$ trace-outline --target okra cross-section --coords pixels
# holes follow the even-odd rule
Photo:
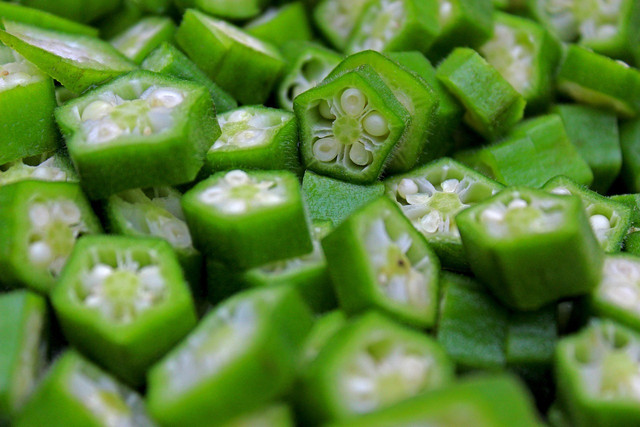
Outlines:
[[[298,96],[294,101],[294,108],[300,128],[301,140],[301,156],[306,167],[317,173],[356,183],[371,183],[379,177],[394,148],[400,140],[410,120],[410,116],[385,83],[370,66],[364,65],[328,81]]]
[[[471,269],[477,277],[487,285],[498,299],[511,308],[526,311],[534,310],[565,297],[589,293],[600,281],[604,255],[591,228],[580,199],[576,196],[560,196],[522,187],[512,187],[485,201],[462,212],[456,218],[465,250]]]
[[[397,206],[386,197],[382,197],[352,215],[326,237],[322,241],[328,267],[340,305],[348,314],[373,309],[378,309],[403,322],[420,327],[432,327],[435,323],[437,306],[439,261],[424,239],[402,214]]]
[[[178,346],[152,368],[148,377],[148,405],[153,416],[161,425],[205,425],[214,420],[219,425],[238,414],[256,409],[282,396],[290,387],[294,379],[296,365],[303,341],[313,322],[312,314],[295,291],[284,286],[240,293],[218,306],[203,319],[195,330]]]
[[[166,17],[148,17],[142,19],[120,34],[110,40],[111,45],[132,61],[138,64],[142,62],[145,57],[161,43],[172,39],[175,31],[175,25],[171,19]]]
[[[23,158],[0,166],[0,186],[9,184],[20,181],[27,180],[74,182],[78,181],[77,175],[70,160],[65,154],[59,153],[44,153],[40,155]]]
[[[66,139],[69,153],[79,173],[83,186],[90,198],[103,198],[126,189],[174,185],[189,182],[194,179],[204,163],[205,154],[212,143],[220,134],[211,98],[206,88],[197,84],[145,71],[136,71],[121,77],[112,82],[67,103],[56,111],[56,118]]]
[[[259,266],[268,262],[292,257],[312,252],[312,243],[303,207],[300,185],[295,175],[285,171],[264,171],[246,172],[239,169],[227,172],[220,172],[201,182],[183,196],[182,205],[196,248],[200,249],[206,256],[225,262],[234,269],[246,269]]]
[[[313,14],[314,22],[319,31],[330,44],[340,51],[344,51],[348,41],[363,11],[371,0],[321,0],[313,10]]]
[[[169,245],[160,239],[133,238],[121,236],[92,236],[81,239],[70,258],[68,265],[51,295],[53,306],[65,337],[78,349],[100,363],[129,384],[137,386],[143,383],[147,368],[161,357],[196,325],[196,315],[192,298],[176,257]]]

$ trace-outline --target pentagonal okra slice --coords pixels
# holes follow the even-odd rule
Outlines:
[[[309,253],[312,249],[312,243],[305,216],[299,182],[294,174],[284,171],[264,171],[246,172],[239,170],[216,173],[210,178],[201,182],[183,196],[182,204],[187,222],[196,247],[209,257],[228,263],[232,269],[246,269],[259,266],[268,262],[284,259]]]
[[[46,11],[25,6],[21,4],[16,4],[4,2],[0,4],[0,18],[18,22],[22,22],[43,28],[75,34],[79,34],[96,37],[98,36],[99,32],[96,28],[63,18],[59,16]]]
[[[163,42],[167,42],[172,39],[176,29],[175,25],[171,19],[167,17],[152,17],[143,18],[120,34],[110,40],[111,45],[132,61],[138,64],[142,62],[147,55]]]
[[[0,341],[2,345],[0,360],[0,422],[5,422],[16,413],[30,394],[40,372],[44,367],[44,362],[46,350],[47,324],[47,308],[45,300],[40,296],[25,290],[19,290],[0,295]]]
[[[121,77],[114,81],[65,104],[56,111],[56,118],[66,139],[69,153],[78,171],[82,183],[90,198],[102,198],[127,189],[181,184],[192,181],[203,164],[206,151],[220,134],[211,98],[208,91],[201,85],[146,71],[136,71]]]
[[[351,35],[357,23],[359,18],[366,7],[372,1],[368,0],[321,0],[315,7],[313,11],[313,18],[317,28],[325,39],[334,47],[340,51],[344,51]]]
[[[94,85],[101,84],[119,75],[135,69],[135,65],[109,44],[95,37],[72,34],[43,29],[31,25],[3,20],[4,31],[0,31],[0,40],[8,46],[14,49],[38,67],[70,90],[75,93],[81,93]]]
[[[339,64],[342,59],[340,55],[320,45],[308,42],[293,41],[282,46],[283,54],[287,59],[288,64],[284,72],[278,87],[278,103],[281,108],[289,111],[293,111],[293,98],[317,85]]]
[[[340,420],[382,409],[430,390],[438,389],[451,381],[453,377],[453,365],[437,342],[432,338],[420,332],[399,325],[376,313],[366,313],[338,331],[325,345],[304,374],[300,398],[300,405],[307,419],[318,421]]]
[[[439,261],[424,239],[402,214],[395,204],[384,196],[355,213],[323,239],[322,244],[332,281],[340,306],[348,313],[356,313],[371,309],[378,309],[403,322],[420,327],[430,327],[435,325],[438,288]]]
[[[154,425],[148,415],[142,398],[133,390],[123,384],[73,350],[67,350],[58,358],[37,387],[15,420],[15,426],[27,426],[44,425],[60,427],[65,426],[89,426],[93,427],[120,426],[150,426]]]
[[[298,1],[268,9],[261,15],[244,25],[244,29],[248,34],[271,43],[280,48],[290,41],[296,40],[305,41],[310,41],[313,37],[307,10],[302,2]]]
[[[598,241],[605,252],[617,252],[621,250],[624,239],[629,229],[632,225],[632,209],[622,203],[610,199],[580,186],[571,180],[563,176],[559,176],[549,181],[542,189],[558,195],[576,195],[580,197],[582,201],[592,229]]]
[[[497,69],[500,73],[525,99],[528,111],[539,111],[545,108],[551,99],[553,92],[553,83],[552,78],[560,58],[560,46],[545,29],[536,23],[527,19],[504,13],[496,13],[495,18],[495,23],[493,36],[479,48],[479,51],[491,65]]]
[[[58,145],[58,139],[53,112],[56,106],[53,80],[13,50],[5,46],[0,47],[0,164],[17,160],[23,157],[38,155],[56,149]]]
[[[43,10],[56,15],[75,21],[83,23],[88,23],[108,14],[116,10],[120,6],[119,2],[114,2],[110,0],[98,0],[88,3],[81,0],[65,0],[53,2],[46,0],[22,0],[20,3],[25,6]]]
[[[485,201],[461,212],[456,219],[469,264],[475,275],[489,287],[496,297],[509,307],[524,311],[534,310],[565,297],[586,294],[594,288],[601,279],[604,254],[591,228],[581,200],[576,196],[560,196],[522,187],[512,187]]]
[[[438,2],[426,2],[418,0],[372,0],[366,4],[348,41],[345,51],[349,53],[353,53],[365,50],[388,51],[410,51],[414,50],[426,52],[433,42],[437,34],[439,25],[438,20]]]
[[[573,425],[615,426],[636,425],[640,420],[640,412],[638,404],[640,394],[638,390],[640,363],[638,352],[640,345],[640,334],[608,320],[594,320],[590,325],[577,334],[561,339],[556,350],[555,368],[559,398],[566,410]]]
[[[298,152],[298,127],[294,114],[286,111],[260,106],[249,106],[228,111],[218,116],[218,122],[221,128],[221,135],[213,144],[207,153],[205,169],[212,172],[224,170],[242,169],[290,170],[298,173],[301,169]]]
[[[120,236],[92,236],[81,239],[70,258],[68,265],[51,295],[53,306],[65,337],[74,346],[128,383],[137,386],[143,383],[146,370],[190,331],[196,325],[196,315],[192,298],[176,257],[170,246],[160,239],[135,238]]]
[[[12,286],[25,286],[30,289],[47,294],[56,282],[71,253],[76,241],[82,235],[102,232],[101,227],[79,185],[74,183],[58,182],[44,182],[27,180],[0,187],[0,228],[3,232],[3,237],[0,241],[0,263],[3,273],[0,278],[3,283]]]
[[[438,66],[437,77],[458,100],[464,105],[466,112],[464,119],[468,125],[487,139],[493,139],[503,134],[522,119],[526,101],[496,69],[488,63],[475,51],[469,48],[457,48]]]
[[[306,168],[321,174],[356,183],[365,184],[373,182],[380,176],[394,149],[400,140],[410,120],[410,115],[375,71],[368,64],[354,69],[303,93],[294,100],[294,109],[300,127],[301,141],[301,156]]]
[[[444,158],[404,174],[390,177],[385,180],[387,195],[399,205],[405,215],[413,225],[427,240],[438,256],[445,267],[458,270],[466,270],[468,267],[456,221],[456,215],[463,210],[487,199],[499,192],[504,186],[449,158]]]
[[[23,158],[0,166],[0,186],[5,185],[24,180],[55,181],[70,182],[78,182],[78,178],[72,163],[68,157],[60,151],[55,153],[44,153],[40,155]]]
[[[160,424],[175,425],[205,425],[213,419],[221,423],[240,413],[256,409],[286,393],[293,383],[299,351],[313,321],[311,312],[294,290],[285,286],[242,292],[225,301],[206,316],[194,331],[170,353],[153,367],[148,376],[148,405],[153,416]]]

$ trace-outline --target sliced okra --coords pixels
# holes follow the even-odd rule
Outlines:
[[[146,56],[163,42],[167,42],[172,39],[176,29],[175,25],[171,19],[166,17],[145,17],[110,40],[111,45],[135,63],[140,64]]]
[[[139,387],[144,381],[146,370],[178,342],[195,326],[197,321],[193,301],[175,254],[167,243],[159,239],[134,238],[121,236],[92,236],[81,239],[70,258],[68,264],[51,294],[51,301],[65,337],[75,347],[129,384]]]
[[[52,181],[73,182],[78,182],[78,177],[70,160],[65,154],[59,153],[47,153],[37,156],[24,158],[0,166],[0,186],[26,180]]]
[[[559,399],[563,404],[573,425],[610,426],[636,425],[640,421],[640,410],[638,404],[640,400],[640,363],[638,352],[640,345],[640,337],[638,333],[610,321],[602,320],[594,320],[590,325],[577,334],[561,339],[556,349],[555,366]]]
[[[102,198],[127,189],[181,184],[192,181],[204,163],[205,153],[220,133],[209,92],[201,85],[146,71],[135,71],[67,103],[56,111],[56,119],[66,139],[69,152],[84,186],[90,198]]]
[[[524,311],[534,310],[565,297],[582,295],[590,292],[600,282],[604,254],[592,230],[580,199],[576,196],[560,196],[522,187],[512,187],[485,201],[461,212],[456,219],[464,247],[471,269],[478,278],[487,285],[498,299],[511,308]]]
[[[20,290],[0,295],[0,342],[2,342],[2,356],[0,360],[0,422],[5,422],[18,411],[30,394],[44,365],[46,353],[47,319],[47,308],[45,300],[40,296],[24,290]]]
[[[459,212],[496,194],[503,188],[500,184],[449,158],[443,158],[404,174],[391,177],[385,180],[387,195],[400,206],[404,214],[418,231],[425,237],[438,256],[445,267],[456,270],[468,270],[467,263],[455,218]]]
[[[98,36],[98,30],[92,27],[69,20],[48,12],[34,8],[28,7],[21,4],[14,4],[4,2],[0,4],[0,19],[6,19],[18,22],[22,22],[47,29],[62,31],[68,33],[79,34],[96,37]]]
[[[249,172],[236,170],[215,174],[210,178],[199,183],[182,197],[182,205],[187,222],[196,247],[206,256],[225,262],[233,269],[247,269],[259,266],[268,262],[294,257],[311,252],[313,247],[305,215],[299,181],[293,173],[285,171],[261,171]]]
[[[377,73],[368,65],[364,65],[354,70],[348,71],[298,96],[294,101],[294,109],[300,127],[301,145],[300,149],[302,160],[306,168],[321,174],[359,184],[367,184],[375,181],[379,178],[410,121],[410,115]]]
[[[101,84],[119,75],[135,69],[135,65],[109,44],[95,37],[65,33],[57,31],[42,29],[32,25],[10,21],[3,20],[4,31],[0,31],[0,40],[6,45],[14,49],[28,60],[73,92],[80,93],[95,85]]]
[[[347,316],[342,310],[334,310],[323,315],[317,318],[314,323],[304,342],[299,360],[299,371],[301,375],[307,370],[310,365],[317,357],[319,353],[330,339],[344,326],[347,324]]]
[[[203,319],[195,330],[180,344],[152,368],[149,374],[147,400],[151,414],[162,425],[204,425],[213,420],[220,424],[240,413],[254,410],[286,393],[293,383],[297,362],[303,341],[313,322],[312,313],[293,289],[285,287],[276,287],[239,293],[219,305]]]
[[[126,3],[128,1],[133,2],[141,8],[145,12],[158,15],[165,14],[169,9],[170,11],[172,0],[125,0]]]
[[[217,117],[221,132],[220,137],[213,143],[206,156],[205,171],[210,172],[238,169],[290,170],[299,174],[301,170],[298,152],[298,128],[295,116],[291,112],[260,106],[247,106],[225,112]]]
[[[15,286],[22,285],[44,294],[48,293],[56,282],[71,253],[76,241],[81,235],[98,233],[102,231],[100,224],[78,184],[62,182],[43,182],[27,180],[0,187],[0,228],[5,232],[0,242],[0,264],[2,272],[0,279],[4,284]]]
[[[122,7],[117,11],[104,17],[94,24],[99,28],[101,39],[108,40],[120,34],[142,19],[145,14],[142,8],[139,0],[122,0]]]
[[[634,119],[620,124],[620,144],[622,152],[622,162],[621,177],[627,189],[633,192],[640,192],[640,119]]]
[[[142,68],[153,72],[170,75],[185,80],[193,81],[206,87],[209,91],[212,97],[217,113],[221,113],[237,107],[237,102],[226,92],[216,84],[202,71],[183,53],[173,45],[167,42],[163,42],[145,58],[141,65]]]
[[[284,61],[277,48],[250,35],[232,24],[211,17],[190,8],[185,14],[176,34],[177,43],[198,66],[217,84],[229,93],[242,104],[257,104],[264,103],[278,79],[285,65]]]
[[[331,337],[303,375],[300,396],[300,405],[306,418],[316,421],[338,421],[390,407],[397,403],[428,391],[441,388],[452,380],[454,367],[439,344],[432,338],[420,332],[401,326],[379,314],[372,312],[356,318]]]
[[[295,427],[296,423],[295,422],[293,413],[291,409],[288,405],[281,403],[274,403],[256,410],[239,416],[224,424],[223,427]]]
[[[73,350],[68,350],[59,357],[36,388],[15,420],[15,425],[22,427],[44,425],[55,427],[78,426],[98,427],[103,426],[132,426],[151,427],[155,423],[148,417],[143,398],[133,390],[121,383]]]
[[[22,5],[41,10],[75,21],[83,23],[88,23],[100,17],[115,11],[119,6],[121,2],[109,0],[92,0],[90,3],[83,0],[63,0],[52,2],[48,0],[21,0],[20,2]]]
[[[386,167],[387,173],[396,173],[410,170],[417,162],[420,154],[425,150],[437,151],[437,148],[431,146],[430,136],[437,124],[437,111],[439,104],[437,96],[425,81],[392,60],[377,52],[369,50],[352,55],[343,60],[329,75],[327,79],[332,79],[339,75],[363,65],[368,65],[374,68],[378,75],[391,90],[396,98],[408,112],[410,117],[403,135],[396,145],[393,154]]]
[[[620,252],[624,239],[628,231],[632,225],[633,215],[633,210],[624,204],[600,195],[581,186],[566,177],[560,176],[554,178],[544,185],[543,189],[551,193],[561,195],[578,195],[582,201],[593,232],[602,248],[605,252]]]
[[[526,101],[502,75],[476,52],[469,48],[457,48],[438,66],[437,77],[456,98],[462,103],[466,110],[464,118],[465,122],[481,135],[488,139],[493,139],[502,135],[522,119]]]
[[[552,97],[554,87],[552,78],[560,59],[560,46],[545,29],[536,23],[527,19],[504,13],[496,13],[493,36],[479,48],[479,51],[491,65],[495,67],[500,73],[524,98],[527,103],[527,111],[540,111],[546,108]]]
[[[299,1],[295,1],[276,8],[269,8],[261,15],[245,25],[244,29],[248,34],[271,43],[280,48],[288,42],[293,40],[310,41],[312,38],[312,31],[304,4]]]
[[[438,2],[426,2],[419,0],[370,0],[364,7],[347,43],[345,51],[349,53],[356,53],[364,50],[387,51],[409,51],[416,50],[425,53],[433,42],[439,29],[438,16]]]
[[[313,18],[316,26],[324,38],[334,47],[340,51],[344,51],[347,47],[349,39],[355,28],[359,18],[371,0],[321,0],[313,10]]]
[[[614,60],[577,45],[569,45],[557,76],[557,84],[559,91],[579,102],[612,111],[621,117],[628,118],[636,117],[640,112],[640,70],[632,68],[623,62]]]
[[[260,14],[263,9],[269,2],[269,0],[192,0],[193,6],[206,13],[230,20],[244,20],[252,18]]]

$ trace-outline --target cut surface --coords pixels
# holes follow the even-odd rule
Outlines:
[[[29,179],[47,181],[57,181],[62,182],[74,180],[68,171],[56,165],[56,159],[54,155],[47,157],[43,156],[43,161],[38,160],[33,162],[29,159],[23,159],[0,166],[0,185],[6,185],[11,183]]]
[[[605,261],[602,281],[595,294],[603,300],[623,309],[628,310],[640,315],[640,260],[635,260],[627,258],[615,257],[606,257]]]
[[[269,144],[274,136],[291,118],[290,114],[275,110],[264,110],[249,108],[241,108],[218,116],[218,121],[222,131],[221,135],[208,152],[233,150],[264,146]]]
[[[44,80],[46,76],[32,64],[16,53],[12,52],[0,55],[0,92],[9,90],[19,86],[25,86],[38,81]]]
[[[350,46],[350,53],[353,53],[365,50],[383,51],[392,40],[398,35],[398,31],[402,29],[407,19],[407,11],[403,0],[375,0],[365,11],[360,20],[360,25],[354,34]]]

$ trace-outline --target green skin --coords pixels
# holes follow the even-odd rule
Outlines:
[[[305,340],[299,361],[299,370],[301,377],[304,373],[314,361],[319,353],[330,339],[347,324],[347,316],[342,310],[335,310],[318,317]]]
[[[160,17],[146,17],[137,22],[122,33],[111,39],[110,42],[113,46],[135,63],[140,64],[145,58],[150,53],[162,43],[172,41],[176,28],[176,26],[170,18]],[[153,31],[153,34],[149,37],[149,31]],[[142,38],[142,43],[139,42]]]
[[[13,21],[27,23],[42,28],[61,31],[69,33],[79,34],[96,37],[98,36],[98,30],[92,27],[75,22],[50,13],[45,11],[24,6],[20,4],[0,3],[0,18],[7,19]]]
[[[25,6],[32,7],[36,9],[40,9],[65,18],[83,23],[87,23],[107,14],[115,11],[120,5],[120,1],[104,0],[96,0],[89,3],[82,0],[64,0],[53,2],[46,0],[22,0],[21,3]]]
[[[120,78],[64,105],[56,110],[56,119],[66,139],[69,153],[80,176],[84,188],[90,198],[100,199],[127,189],[169,186],[191,182],[203,165],[206,151],[221,133],[216,120],[212,101],[208,91],[203,87],[194,83],[145,71],[136,71]],[[142,87],[159,86],[179,89],[186,93],[184,101],[173,109],[174,126],[160,133],[147,136],[133,135],[123,135],[107,142],[93,145],[86,143],[85,132],[81,130],[79,118],[74,113],[75,108],[83,109],[97,99],[101,93],[112,92],[122,95],[126,99],[134,99],[138,97],[131,88],[131,81],[141,81]]]
[[[640,192],[640,119],[623,122],[620,128],[620,144],[622,152],[622,162],[621,177],[628,190],[634,192]]]
[[[241,413],[249,412],[283,396],[293,384],[297,360],[304,338],[314,322],[311,312],[296,292],[284,286],[239,293],[227,300],[204,318],[192,333],[220,338],[221,325],[216,313],[250,302],[255,310],[254,320],[257,329],[250,340],[244,342],[238,354],[223,364],[213,373],[204,375],[196,383],[182,390],[173,390],[169,378],[172,374],[167,367],[180,351],[185,348],[185,340],[149,371],[147,401],[150,413],[161,425],[206,425],[212,418],[219,424]],[[202,345],[208,346],[221,343],[211,338]],[[216,395],[217,399],[211,400],[211,395]],[[228,334],[225,339],[233,339]]]
[[[294,415],[290,407],[285,404],[274,403],[250,413],[239,416],[224,424],[224,427],[245,427],[253,425],[261,425],[279,427],[295,427],[296,423],[295,422]]]
[[[102,39],[107,40],[112,38],[121,33],[144,17],[144,13],[138,0],[124,0],[123,6],[117,11],[106,16],[96,23],[96,25],[99,29],[100,35]]]
[[[45,268],[37,267],[28,261],[28,242],[25,238],[31,228],[28,214],[29,204],[32,199],[53,200],[61,197],[74,201],[81,212],[81,216],[89,231],[84,234],[97,234],[102,232],[102,228],[89,203],[78,184],[62,182],[46,182],[28,180],[0,187],[0,269],[3,273],[1,279],[3,284],[13,287],[22,286],[46,295],[53,287],[57,279]],[[54,239],[60,247],[70,249],[75,243],[72,235],[65,226],[50,229],[50,238]]]
[[[344,51],[347,46],[348,40],[354,29],[363,11],[371,1],[369,0],[360,0],[345,2],[341,0],[320,0],[317,5],[313,9],[313,17],[314,23],[324,38],[335,48],[340,51]],[[339,3],[341,9],[345,9],[346,13],[339,15],[344,21],[344,28],[339,28],[336,24],[338,16],[333,11]]]
[[[293,2],[295,3],[286,4],[275,10],[269,9],[267,13],[271,12],[276,13],[264,22],[260,17],[246,24],[244,28],[246,32],[260,39],[271,43],[281,49],[288,42],[293,40],[310,41],[313,35],[305,7],[301,2]]]
[[[621,203],[625,205],[632,210],[632,227],[638,227],[640,224],[640,193],[635,193],[633,194],[621,194],[609,196],[609,199]],[[631,232],[632,229],[628,230]]]
[[[503,78],[497,70],[490,65],[477,53],[473,50],[468,48],[457,48],[438,66],[437,77],[466,109],[465,120],[474,130],[489,140],[494,139],[502,135],[522,119],[526,102],[522,96]]]
[[[640,256],[640,232],[636,231],[637,232],[632,232],[627,235],[625,239],[623,251],[636,256]]]
[[[269,3],[268,0],[193,0],[195,7],[209,14],[219,16],[225,19],[234,20],[243,20],[252,18],[258,15],[267,4]]]
[[[504,191],[482,203],[461,212],[456,218],[465,250],[472,270],[481,281],[488,286],[496,297],[506,305],[517,310],[533,311],[547,304],[569,296],[578,296],[589,292],[599,283],[604,255],[591,229],[580,199],[576,196],[556,196],[540,191],[517,186]],[[540,216],[539,209],[531,206],[510,211],[504,219],[510,233],[517,234],[499,238],[488,233],[478,219],[482,212],[495,201],[508,204],[517,197],[523,197],[527,200],[547,200],[557,204],[561,219],[559,224],[542,233],[529,232],[529,222]]]
[[[40,348],[45,341],[47,308],[45,300],[40,296],[24,290],[20,290],[0,295],[0,309],[3,314],[0,318],[0,339],[4,345],[0,359],[0,420],[6,420],[14,415],[27,397],[35,383],[35,377],[40,371],[43,362],[39,356]],[[25,354],[29,354],[33,359],[28,361],[23,360]],[[24,377],[26,370],[32,377]],[[33,339],[34,334],[37,338]]]
[[[32,180],[57,181],[62,180],[68,182],[78,182],[79,180],[71,161],[62,149],[52,154],[48,153],[28,158],[23,158],[17,161],[0,166],[0,186],[30,179]],[[65,175],[64,180],[57,177],[46,178],[42,176],[34,176],[34,171],[45,162],[52,158],[53,156],[53,167],[62,171]]]
[[[161,239],[148,239],[117,236],[95,236],[81,239],[55,289],[51,295],[51,301],[65,337],[76,347],[100,363],[128,384],[139,386],[143,384],[147,369],[175,345],[196,325],[197,321],[193,300],[177,259],[171,247]],[[128,322],[117,322],[80,302],[74,289],[78,289],[79,275],[93,262],[92,253],[97,249],[106,260],[128,250],[134,251],[134,259],[144,260],[150,252],[155,252],[166,287],[166,298]],[[118,278],[105,285],[106,298],[123,298],[133,300],[131,280],[122,273]]]

